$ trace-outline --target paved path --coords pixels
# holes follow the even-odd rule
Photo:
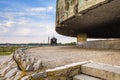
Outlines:
[[[59,46],[57,47],[40,47],[28,49],[24,52],[26,52],[28,56],[32,57],[36,57],[41,59],[45,67],[46,66],[48,68],[53,68],[58,66],[62,66],[63,65],[72,63],[77,62],[85,61],[90,60],[97,62],[109,64],[114,65],[116,65],[120,66],[120,50],[102,50],[98,49],[100,50],[96,49],[98,50],[94,49],[83,49],[76,47],[67,47]]]

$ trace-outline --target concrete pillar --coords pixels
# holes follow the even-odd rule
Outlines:
[[[78,45],[83,43],[87,41],[87,34],[77,34],[77,43]]]

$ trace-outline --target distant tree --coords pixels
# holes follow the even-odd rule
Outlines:
[[[71,42],[70,43],[66,43],[63,45],[76,45],[76,42]]]

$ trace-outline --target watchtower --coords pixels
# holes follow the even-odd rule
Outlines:
[[[51,45],[57,45],[57,38],[53,37],[52,39],[51,37]]]

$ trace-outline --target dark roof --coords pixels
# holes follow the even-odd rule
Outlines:
[[[58,39],[54,37],[53,37],[50,39]]]

